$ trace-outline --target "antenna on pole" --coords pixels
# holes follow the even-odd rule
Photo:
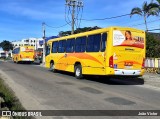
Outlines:
[[[71,35],[72,34],[74,34],[74,29],[76,25],[78,27],[80,24],[80,20],[78,23],[79,18],[78,20],[79,16],[79,12],[81,11],[81,15],[83,11],[83,4],[82,0],[66,0],[66,5],[65,3],[66,7],[68,7],[68,12],[66,12],[67,9],[65,9],[65,17],[67,23],[71,23],[72,29]],[[70,21],[69,15],[70,15],[71,19]],[[82,17],[82,15],[80,16]]]

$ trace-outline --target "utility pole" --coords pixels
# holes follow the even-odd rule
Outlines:
[[[72,22],[71,27],[72,25],[72,30],[71,34],[74,34],[75,18],[75,12],[76,12],[75,8],[79,8],[83,7],[83,3],[82,0],[66,0],[66,4],[64,4],[70,8],[68,9],[72,8],[72,13],[71,14],[72,18]],[[78,11],[77,10],[77,12],[78,12]],[[77,18],[77,20],[78,20],[78,19]]]
[[[74,15],[75,17],[75,3],[76,1],[71,2],[73,3],[72,6],[72,30],[71,34],[74,34],[74,29],[75,19]]]
[[[43,22],[42,24],[42,28],[43,38],[42,36],[43,40],[43,65],[45,65],[45,43],[46,45],[45,40],[45,22]]]

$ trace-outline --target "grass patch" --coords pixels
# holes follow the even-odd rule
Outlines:
[[[10,110],[19,111],[25,111],[24,107],[23,107],[16,96],[15,96],[13,91],[6,85],[4,81],[0,78],[0,98],[1,96],[4,100],[4,103],[1,104],[2,109],[4,108],[2,107],[6,107]],[[33,117],[22,117],[21,117],[16,116],[12,118],[16,119],[33,119]]]

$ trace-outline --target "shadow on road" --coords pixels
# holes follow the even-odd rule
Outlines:
[[[144,79],[140,77],[139,78],[135,77],[117,77],[113,76],[115,77],[107,76],[97,76],[85,75],[83,79],[78,79],[81,80],[88,80],[86,81],[101,83],[111,85],[143,85],[144,83]],[[62,75],[69,78],[70,77],[74,78],[72,79],[76,79],[74,76],[74,74],[69,72],[60,71],[56,71],[56,75],[57,73],[60,77]]]
[[[139,78],[133,77],[135,78],[125,77],[113,77],[109,76],[111,77],[107,76],[95,76],[97,77],[93,76],[95,77],[91,76],[85,76],[85,79],[88,80],[100,83],[111,85],[143,85],[144,83],[144,79],[143,78]]]
[[[123,77],[119,76],[115,77],[114,75],[114,77],[108,76],[95,76],[85,75],[83,79],[84,80],[88,80],[86,81],[101,83],[111,85],[143,85],[144,83],[144,79],[140,77],[139,78],[135,77]],[[56,71],[56,75],[62,76],[66,76],[64,77],[68,78],[77,79],[74,77],[74,73],[67,72],[61,71]],[[20,64],[27,65],[40,65],[40,63],[35,62],[31,64],[26,63],[22,63]]]
[[[34,63],[28,62],[20,62],[17,64],[29,65],[40,65],[40,63],[38,62],[32,62]]]

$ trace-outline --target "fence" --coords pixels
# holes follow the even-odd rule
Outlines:
[[[160,73],[160,58],[146,58],[145,62],[145,66],[146,72],[153,73]]]

